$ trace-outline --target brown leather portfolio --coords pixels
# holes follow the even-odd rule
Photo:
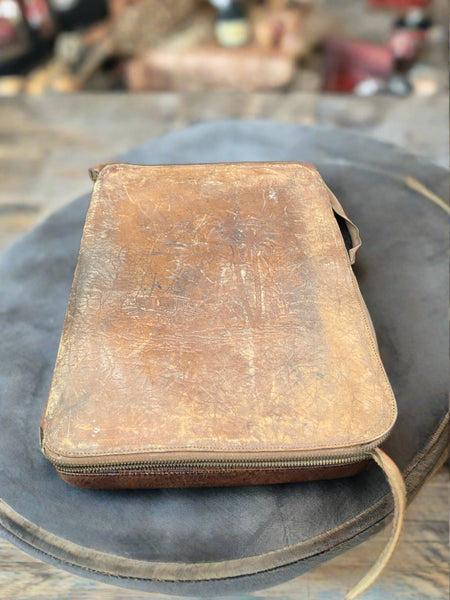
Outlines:
[[[379,355],[374,332],[351,266],[361,242],[357,230],[314,166],[296,163],[238,163],[164,166],[106,165],[98,172],[87,217],[49,397],[41,427],[41,448],[65,481],[77,486],[97,488],[169,487],[274,483],[343,476],[357,472],[389,433],[396,418],[396,404]]]

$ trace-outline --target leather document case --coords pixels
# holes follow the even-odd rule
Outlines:
[[[360,245],[359,233],[314,166],[296,163],[240,163],[166,166],[107,165],[94,172],[95,184],[88,212],[49,397],[41,426],[41,448],[63,479],[73,485],[100,489],[267,484],[346,476],[358,472],[389,433],[396,419],[396,404],[379,355],[374,332],[351,266]]]

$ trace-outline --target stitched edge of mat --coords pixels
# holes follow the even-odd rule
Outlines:
[[[290,565],[326,553],[352,541],[371,529],[382,525],[392,514],[392,505],[389,492],[372,506],[344,524],[321,535],[299,543],[281,548],[259,555],[221,561],[189,563],[146,561],[132,559],[91,549],[66,540],[32,523],[13,510],[8,504],[0,499],[0,526],[8,533],[8,537],[13,543],[18,542],[20,546],[30,548],[44,557],[52,558],[62,565],[79,568],[85,571],[126,580],[138,580],[185,583],[229,579],[254,575]],[[418,453],[403,472],[408,493],[408,500],[412,499],[425,480],[446,457],[448,449],[448,425],[449,417],[448,412],[423,450]],[[357,529],[360,523],[365,523],[364,529]]]

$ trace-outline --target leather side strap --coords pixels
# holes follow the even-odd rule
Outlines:
[[[93,183],[94,182],[95,183],[101,170],[107,165],[105,164],[100,164],[96,166],[89,168],[89,175]]]
[[[371,568],[358,583],[346,594],[346,600],[352,600],[368,589],[375,581],[388,562],[396,546],[401,532],[406,504],[406,488],[401,474],[397,466],[388,455],[378,448],[371,452],[372,458],[384,472],[391,488],[394,501],[394,511],[391,535],[381,554]]]
[[[355,224],[349,219],[340,203],[333,193],[330,190],[330,201],[334,212],[344,219],[350,235],[352,242],[352,246],[349,250],[349,255],[351,264],[354,264],[356,259],[356,255],[358,251],[361,246],[361,240],[360,236],[359,231]]]

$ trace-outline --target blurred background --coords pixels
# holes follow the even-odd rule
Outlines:
[[[0,95],[56,93],[68,93],[84,90],[117,90],[133,92],[167,90],[225,90],[266,91],[270,90],[348,93],[366,96],[379,94],[432,96],[447,86],[447,1],[436,0],[164,0],[0,0]]]
[[[202,121],[214,119],[269,119],[306,125],[347,129],[401,146],[439,165],[448,167],[448,9],[447,0],[0,0],[0,251],[53,211],[91,189],[87,168],[113,159],[137,144]],[[442,469],[423,489],[407,511],[405,529],[394,558],[370,598],[448,599],[448,472]],[[73,576],[28,556],[5,541],[0,541],[0,596],[14,600],[102,598],[112,600],[152,598]],[[261,594],[243,595],[236,600],[254,599],[311,600],[334,598],[371,564],[390,532],[384,530],[357,548],[298,579]]]
[[[306,125],[322,125],[349,129],[403,146],[443,166],[448,167],[448,99],[447,38],[448,6],[445,0],[35,0],[0,0],[0,250],[52,211],[82,193],[89,192],[88,167],[111,159],[148,139],[204,120],[231,118],[244,119],[270,119]]]

